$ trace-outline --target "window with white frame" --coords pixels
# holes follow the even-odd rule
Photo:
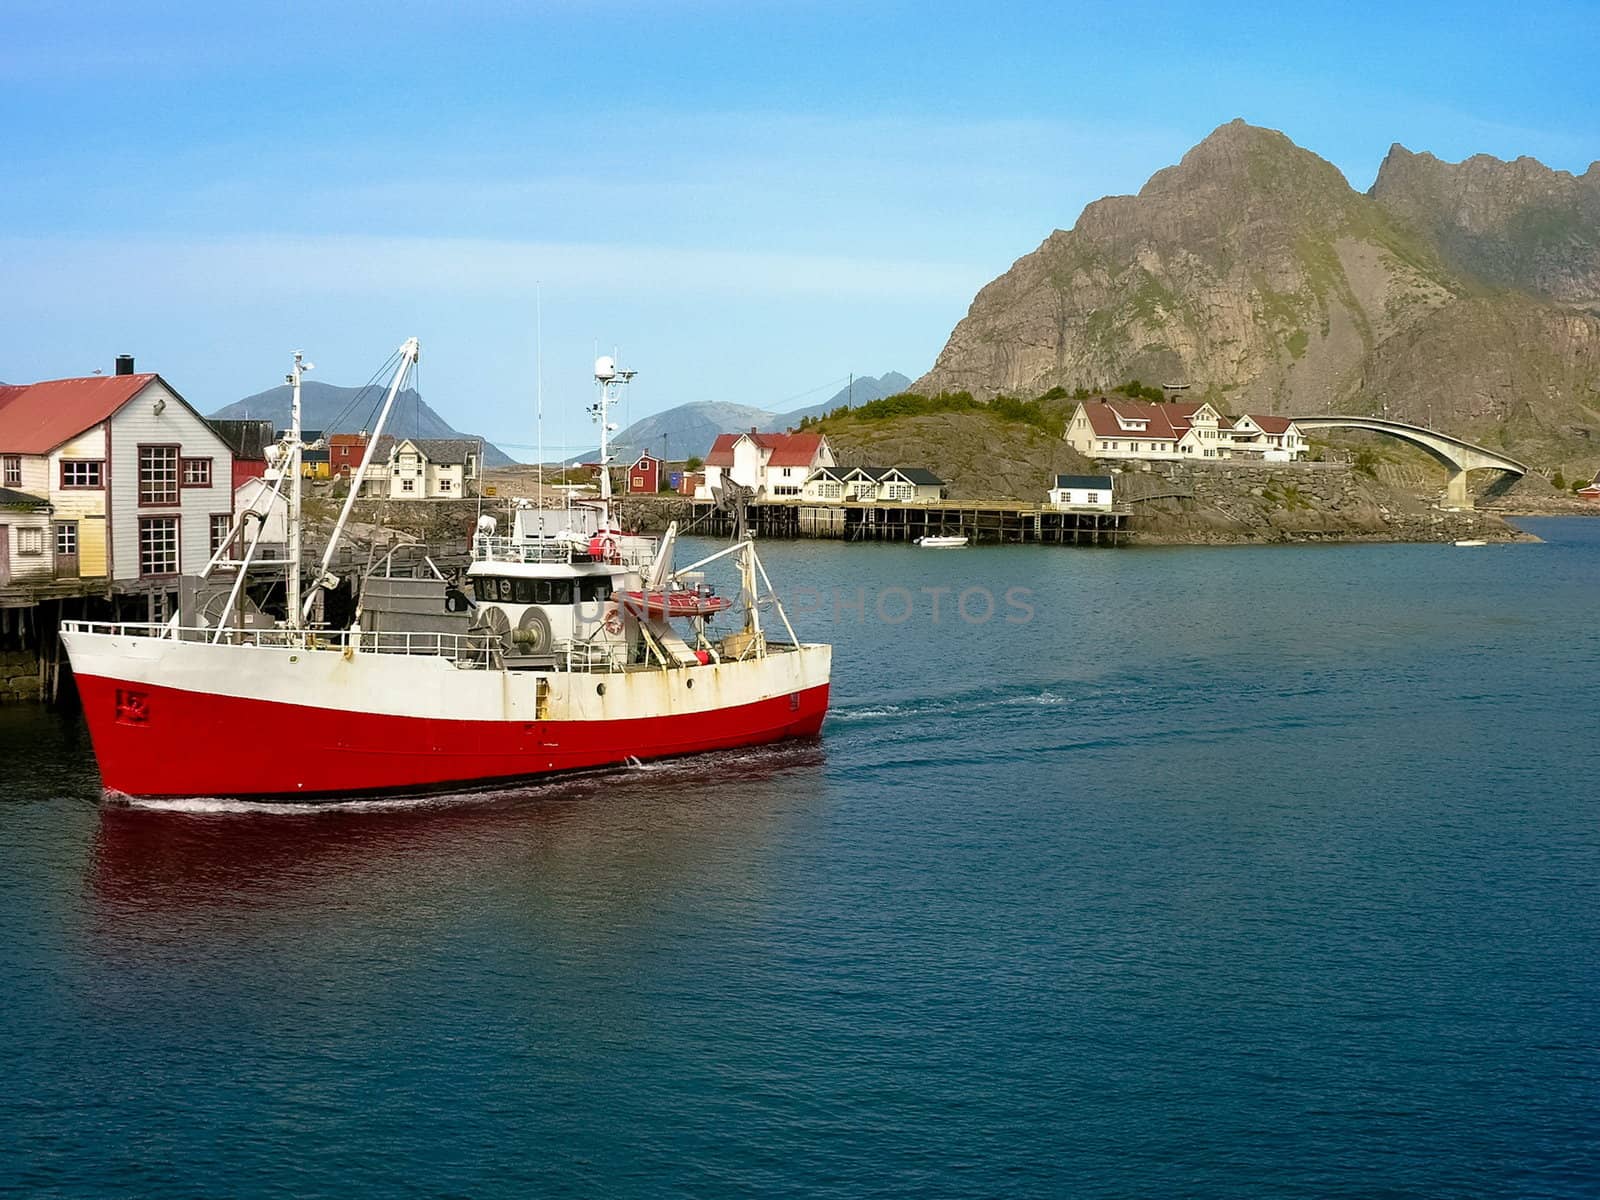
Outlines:
[[[22,528],[17,530],[17,547],[19,555],[40,555],[44,553],[45,547],[45,535],[44,530],[37,528]]]
[[[179,571],[179,520],[174,516],[140,518],[139,524],[140,576],[174,575]]]
[[[232,525],[232,518],[230,514],[213,514],[210,519],[209,536],[210,552],[215,554],[219,548],[227,542]]]
[[[59,556],[76,556],[78,552],[78,526],[76,522],[57,522],[55,526],[55,553]]]
[[[401,491],[408,493],[414,492],[415,488],[414,480],[410,478],[405,478],[401,480]]]
[[[208,458],[183,458],[182,463],[182,486],[187,487],[210,487],[212,479],[212,461]]]
[[[17,455],[0,456],[0,482],[3,486],[12,487],[20,486],[22,480],[21,457]]]
[[[177,446],[139,446],[139,504],[144,505],[177,504],[179,499],[179,452]]]
[[[453,479],[447,475],[441,475],[438,480],[438,488],[441,493],[449,493],[453,491]]]

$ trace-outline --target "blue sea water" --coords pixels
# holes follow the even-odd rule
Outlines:
[[[261,812],[226,804],[106,808],[78,720],[28,707],[0,712],[0,1191],[37,1196],[1074,1196],[1315,1197],[1592,1196],[1600,1193],[1600,760],[1596,737],[1600,521],[1527,521],[1546,544],[1092,551],[771,544],[763,552],[807,635],[836,643],[834,710],[819,743],[706,757],[483,797],[320,812]],[[239,752],[283,753],[239,730]]]

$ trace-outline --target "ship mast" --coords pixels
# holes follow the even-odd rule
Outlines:
[[[293,369],[285,378],[291,387],[291,414],[287,460],[284,469],[291,473],[287,512],[287,531],[288,551],[286,591],[288,624],[291,629],[300,626],[302,499],[302,428],[301,383],[303,373],[313,367],[305,362],[302,350],[293,353]]]
[[[308,616],[318,594],[322,590],[338,586],[339,580],[329,569],[354,505],[359,497],[387,420],[408,372],[420,359],[419,339],[411,337],[397,350],[398,362],[376,421],[365,446],[362,459],[352,477],[346,499],[331,534],[319,569],[318,576],[300,608],[292,611],[296,625]],[[298,556],[298,541],[291,531],[292,553]],[[298,474],[296,480],[296,495],[298,495]],[[294,577],[298,585],[298,571]]]
[[[609,527],[611,522],[609,503],[612,496],[609,471],[611,461],[609,437],[619,427],[609,422],[609,408],[618,401],[617,389],[631,381],[637,372],[618,368],[613,356],[600,356],[595,360],[594,375],[598,389],[598,398],[588,411],[600,427],[600,491],[603,527]]]

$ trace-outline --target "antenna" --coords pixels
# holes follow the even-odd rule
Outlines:
[[[609,501],[611,497],[609,467],[611,461],[610,436],[618,428],[609,421],[609,409],[619,400],[614,390],[629,383],[637,372],[617,367],[615,356],[603,355],[595,359],[594,376],[598,389],[597,399],[589,408],[590,415],[600,425],[600,494],[602,502],[607,504],[605,512],[609,518]]]
[[[542,512],[543,506],[543,461],[544,457],[543,434],[542,344],[542,282],[536,282],[536,445],[537,461],[536,484],[537,503]],[[539,528],[543,529],[543,519],[541,515]]]

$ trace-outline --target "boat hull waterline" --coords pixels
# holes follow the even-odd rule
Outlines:
[[[64,632],[105,788],[133,798],[215,797],[219,798],[329,800],[474,788],[641,761],[817,736],[827,713],[831,647],[807,645],[737,662],[682,668],[592,673],[463,669],[447,659],[275,647],[207,645],[167,639]]]

